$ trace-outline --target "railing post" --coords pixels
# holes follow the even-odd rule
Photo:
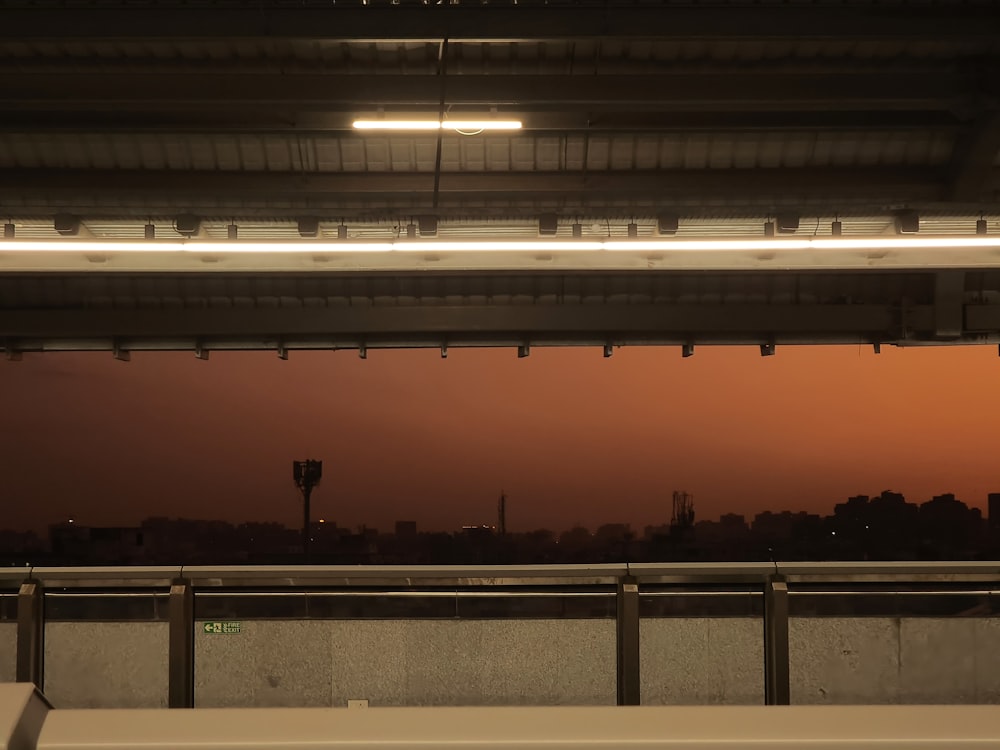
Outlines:
[[[170,708],[191,708],[194,704],[194,594],[190,582],[184,579],[177,579],[171,585],[169,597],[169,673],[168,704]]]
[[[39,581],[28,580],[21,585],[18,595],[16,661],[16,681],[33,683],[40,691],[43,687],[44,627],[44,603],[43,599],[44,589]]]
[[[626,577],[619,580],[617,586],[617,615],[616,620],[617,642],[617,705],[640,705],[640,659],[638,585],[634,578]]]
[[[779,576],[774,576],[767,579],[764,592],[764,606],[765,704],[770,705],[790,705],[789,630],[788,588],[786,582]]]

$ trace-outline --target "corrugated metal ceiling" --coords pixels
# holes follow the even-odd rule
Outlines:
[[[836,63],[847,62],[907,65],[915,61],[970,59],[1000,53],[1000,39],[964,40],[770,40],[740,41],[647,39],[633,40],[610,39],[606,40],[574,40],[462,42],[449,43],[449,73],[592,74],[659,72],[667,66],[697,63]],[[15,38],[0,41],[0,61],[15,68],[29,66],[40,71],[73,63],[97,70],[113,70],[124,64],[137,71],[198,69],[210,64],[215,70],[254,70],[280,63],[286,72],[342,71],[346,72],[432,74],[436,72],[439,44],[432,42],[384,42],[321,40],[153,40],[19,41]]]
[[[445,136],[442,143],[441,167],[444,172],[717,169],[945,164],[953,150],[954,134],[929,131],[830,131],[763,133],[750,131],[738,133],[583,135]],[[297,172],[433,172],[435,167],[436,136],[334,136],[267,134],[114,134],[0,133],[0,168],[144,169]]]
[[[456,18],[445,8],[422,13],[421,2],[323,2],[311,0],[84,2],[35,1],[4,6],[103,8],[102,24],[115,21],[114,9],[175,8],[186,15],[180,27],[161,14],[159,27],[145,28],[138,9],[119,38],[83,37],[69,21],[54,38],[40,20],[31,40],[11,32],[0,43],[1,108],[0,169],[12,170],[2,196],[9,211],[106,211],[112,216],[186,206],[207,216],[259,206],[261,220],[290,211],[394,216],[402,206],[441,208],[441,215],[517,216],[557,207],[599,217],[667,204],[682,210],[701,203],[705,214],[799,204],[803,213],[836,210],[874,212],[912,203],[927,212],[960,204],[970,212],[995,205],[1000,177],[977,168],[982,161],[1000,165],[988,103],[990,65],[1000,58],[1000,34],[964,30],[962,19],[984,19],[983,12],[955,16],[927,9],[986,8],[983,2],[819,0],[612,3],[527,0],[520,5],[560,9],[568,20],[565,35],[549,13],[548,39],[511,37],[469,42],[488,13],[482,2],[464,2],[467,37],[448,41],[448,76],[476,75],[444,94],[445,112],[484,111],[523,115],[525,130],[514,136],[357,135],[346,128],[361,105],[380,113],[437,110],[439,43],[398,40],[408,34],[399,19]],[[624,7],[663,9],[663,29],[650,24],[648,38],[627,29],[601,37],[605,22]],[[383,41],[303,38],[336,34],[336,10],[349,8],[366,35],[386,26],[398,35]],[[813,26],[839,7],[882,25],[876,37],[831,22],[833,32]],[[672,33],[667,8],[688,9],[697,16],[691,32]],[[895,35],[886,14],[911,12],[920,18],[905,34]],[[186,200],[185,171],[224,179],[204,180],[196,197]],[[297,10],[319,8],[326,31],[314,34]],[[507,10],[506,34],[524,25],[515,3],[494,2]],[[712,29],[727,8],[749,9],[717,34]],[[370,75],[380,78],[341,80],[340,99],[323,74]],[[678,171],[700,172],[697,192],[680,189]],[[573,37],[573,8],[598,9]],[[211,38],[198,39],[198,20],[212,13]],[[759,35],[735,20],[758,18]],[[388,80],[384,76],[423,75],[425,80]],[[100,181],[89,181],[87,170],[107,170]],[[242,24],[236,37],[224,36],[233,22]],[[933,33],[955,17],[947,35]],[[538,75],[568,76],[546,83]],[[662,75],[659,89],[646,76]],[[424,30],[446,28],[432,20]],[[622,78],[588,81],[592,75]]]

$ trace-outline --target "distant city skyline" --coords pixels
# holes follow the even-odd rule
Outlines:
[[[903,350],[847,347],[779,347],[775,357],[761,358],[755,348],[700,347],[695,357],[682,360],[676,349],[629,347],[604,360],[599,349],[536,349],[523,361],[507,350],[453,350],[446,361],[435,351],[371,351],[363,362],[350,352],[295,353],[286,363],[267,353],[214,353],[208,363],[180,353],[134,353],[132,363],[115,362],[108,354],[45,354],[0,364],[0,393],[4,393],[2,471],[5,527],[40,529],[71,516],[94,526],[130,525],[157,515],[296,525],[302,510],[291,476],[292,459],[323,459],[325,478],[313,497],[313,518],[328,518],[343,526],[389,529],[396,520],[414,520],[427,531],[493,522],[500,489],[508,494],[508,527],[514,531],[627,521],[637,528],[669,521],[672,490],[694,494],[698,520],[777,509],[819,512],[853,495],[897,491],[916,503],[947,492],[985,514],[987,493],[1000,491],[994,451],[1000,437],[1000,362],[994,347]]]
[[[987,517],[947,492],[922,503],[910,503],[903,495],[887,491],[875,496],[855,495],[822,514],[778,509],[761,512],[749,519],[739,514],[725,514],[718,520],[695,520],[690,513],[690,497],[678,492],[676,511],[670,522],[637,529],[629,523],[606,523],[590,529],[578,526],[560,531],[545,529],[506,533],[496,526],[472,525],[444,532],[423,530],[413,521],[397,521],[394,529],[346,528],[322,520],[310,522],[307,541],[300,529],[274,522],[237,524],[224,521],[150,517],[133,526],[96,527],[69,520],[51,525],[45,535],[0,529],[0,565],[66,565],[275,564],[290,563],[343,564],[498,564],[770,560],[880,560],[995,559],[1000,549],[1000,493],[990,494]]]

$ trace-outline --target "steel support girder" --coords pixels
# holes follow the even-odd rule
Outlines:
[[[411,305],[340,307],[244,308],[0,310],[0,338],[90,338],[97,337],[144,338],[273,336],[442,336],[452,333],[479,336],[494,336],[514,333],[528,335],[629,334],[637,336],[733,334],[753,338],[768,334],[801,336],[849,333],[860,335],[888,335],[898,330],[899,312],[893,306],[866,304],[676,304],[534,304],[526,305]],[[934,331],[934,309],[930,306],[914,306],[906,310],[907,327],[916,331]]]
[[[888,199],[915,202],[934,202],[946,199],[948,188],[941,169],[924,167],[848,168],[819,168],[675,169],[670,170],[533,172],[446,172],[440,175],[439,191],[443,200],[468,201],[474,197],[531,200],[545,196],[557,200],[619,200],[624,196],[698,203],[720,198],[741,200],[749,204],[767,197],[782,196],[800,201],[821,199],[829,203],[855,204],[859,202]],[[142,197],[182,195],[195,201],[225,198],[283,199],[311,197],[352,201],[367,199],[416,203],[433,189],[434,175],[430,172],[388,173],[365,172],[307,173],[300,172],[64,169],[11,169],[0,172],[0,197],[21,199],[28,193],[42,192],[53,195]],[[989,184],[997,183],[998,173],[994,169]]]
[[[1000,33],[1000,22],[989,6],[921,5],[914,8],[882,7],[877,3],[844,7],[714,7],[584,6],[558,7],[523,3],[517,6],[491,4],[367,7],[333,5],[293,7],[264,2],[222,6],[151,2],[135,8],[42,3],[12,3],[4,9],[4,25],[22,39],[70,40],[100,38],[137,39],[204,39],[427,40],[446,38],[455,41],[639,38],[718,40],[762,40],[841,39],[847,41],[910,40],[919,41],[992,42]]]
[[[444,83],[447,103],[525,109],[550,109],[567,105],[598,110],[625,107],[636,111],[761,110],[947,110],[963,105],[976,93],[976,78],[941,68],[898,72],[886,69],[864,70],[770,71],[766,68],[639,75],[452,75]],[[93,110],[102,106],[167,111],[180,107],[219,109],[244,106],[373,111],[376,106],[423,106],[436,111],[442,92],[442,78],[432,74],[399,75],[179,72],[90,72],[78,69],[55,73],[18,72],[0,77],[0,108],[21,111],[33,107]]]

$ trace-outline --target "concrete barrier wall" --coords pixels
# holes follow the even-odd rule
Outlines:
[[[46,624],[44,654],[44,693],[56,708],[96,708],[100,707],[147,708],[166,707],[168,696],[168,624],[163,622],[52,622]]]
[[[611,620],[346,620],[282,621],[243,621],[240,634],[206,634],[196,627],[196,703],[200,706],[342,706],[350,699],[367,699],[374,705],[589,705],[615,703],[615,623]],[[1000,703],[1000,618],[814,618],[792,618],[790,625],[791,699],[796,704]],[[640,622],[642,698],[644,704],[759,704],[763,702],[762,624],[753,618],[645,618]],[[45,693],[57,707],[161,707],[167,704],[168,625],[163,622],[54,622],[46,624]],[[16,623],[0,623],[0,682],[15,679]]]
[[[764,699],[763,682],[763,622],[754,618],[645,618],[640,621],[641,702],[645,705],[684,704],[762,704]]]
[[[0,682],[14,682],[16,675],[16,654],[17,624],[10,622],[1,622],[0,627]]]
[[[239,634],[205,634],[200,624],[195,635],[196,706],[343,706],[351,699],[366,699],[374,706],[433,705],[614,705],[616,693],[614,621],[596,620],[388,620],[244,621]]]
[[[793,618],[790,623],[791,700],[793,704],[992,703],[1000,701],[1000,619],[980,618]]]

